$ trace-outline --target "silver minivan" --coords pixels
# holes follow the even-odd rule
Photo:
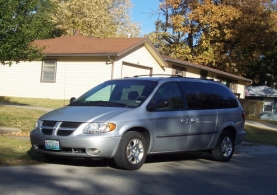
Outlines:
[[[234,146],[242,143],[246,134],[244,130],[245,116],[243,109],[236,97],[228,87],[217,82],[205,79],[185,78],[177,76],[165,77],[144,77],[138,77],[109,80],[93,88],[78,98],[71,98],[69,105],[55,110],[45,114],[37,121],[35,129],[31,131],[30,138],[33,150],[43,154],[46,159],[50,161],[58,157],[85,158],[113,158],[117,166],[123,169],[136,170],[142,166],[147,155],[153,154],[203,150],[210,152],[215,160],[222,161],[229,161],[232,157],[234,150]]]

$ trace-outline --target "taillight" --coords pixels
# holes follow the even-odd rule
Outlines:
[[[244,111],[242,111],[242,117],[245,122],[246,115]]]

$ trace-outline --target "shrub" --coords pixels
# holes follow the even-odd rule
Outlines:
[[[263,101],[255,100],[240,99],[239,101],[240,101],[246,114],[246,117],[251,118],[255,118],[259,119],[260,118],[260,114],[263,112],[263,108],[264,104]]]

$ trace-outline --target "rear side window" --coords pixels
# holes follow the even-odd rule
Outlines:
[[[239,106],[237,99],[231,91],[226,87],[216,84],[210,84],[212,91],[214,95],[215,104],[216,108],[220,109],[229,108],[235,108]]]
[[[213,94],[207,83],[193,82],[180,82],[182,90],[184,93],[188,107],[189,110],[197,110],[214,109],[215,107],[215,105],[213,99]]]

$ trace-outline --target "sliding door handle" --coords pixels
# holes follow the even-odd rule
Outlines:
[[[189,123],[189,119],[181,119],[181,123]]]

